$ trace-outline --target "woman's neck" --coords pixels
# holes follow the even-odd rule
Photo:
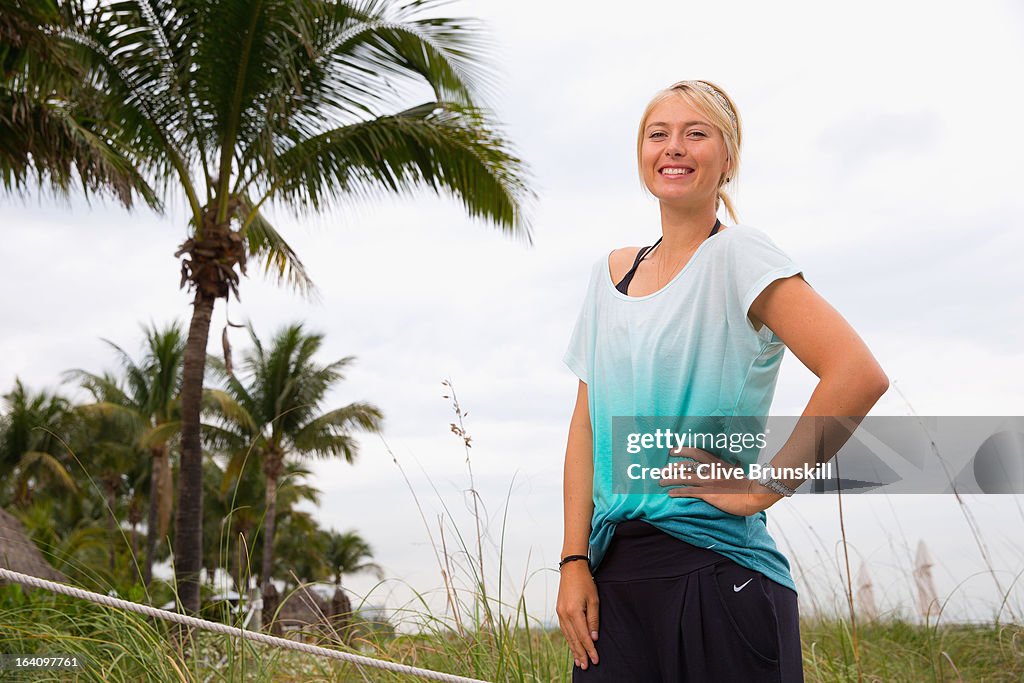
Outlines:
[[[706,239],[714,226],[716,221],[716,214],[713,206],[706,206],[696,209],[669,206],[661,203],[662,241],[658,248],[664,255],[669,257],[690,252]]]

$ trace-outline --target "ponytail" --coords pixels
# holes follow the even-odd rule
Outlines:
[[[729,194],[725,191],[723,186],[720,186],[717,192],[716,201],[716,213],[721,204],[724,203],[728,215],[734,224],[739,222],[735,209],[734,203]]]

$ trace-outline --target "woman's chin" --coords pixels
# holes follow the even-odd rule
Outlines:
[[[692,207],[714,202],[713,198],[708,198],[697,194],[691,191],[687,188],[671,188],[667,190],[659,187],[657,191],[653,193],[661,202],[672,206],[685,207]]]

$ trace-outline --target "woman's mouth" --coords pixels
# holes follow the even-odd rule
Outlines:
[[[659,170],[659,174],[668,179],[677,180],[685,178],[694,174],[694,169],[686,167],[685,168],[671,167],[667,167]]]

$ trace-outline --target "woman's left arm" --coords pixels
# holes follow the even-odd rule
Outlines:
[[[889,387],[889,380],[864,342],[849,323],[820,295],[799,276],[776,280],[751,304],[750,313],[755,322],[763,322],[784,342],[786,346],[819,380],[791,436],[771,461],[773,467],[800,467],[829,461],[843,446],[863,419]],[[794,489],[802,483],[803,478],[780,478],[783,483]]]
[[[863,341],[849,323],[822,297],[798,275],[774,281],[752,302],[749,313],[756,327],[766,324],[819,380],[792,434],[770,463],[773,468],[811,466],[828,461],[838,452],[889,386],[887,377]],[[740,515],[749,515],[768,507],[783,497],[752,480],[746,480],[743,484],[707,481],[671,490],[670,495],[701,498],[725,511]],[[704,462],[718,461],[714,455],[698,449],[682,448],[675,454]],[[794,489],[802,483],[803,478],[779,478],[782,483]],[[663,481],[663,485],[677,485],[683,480]]]
[[[762,321],[783,341],[788,349],[820,380],[802,415],[864,417],[888,388],[889,380],[864,342],[848,322],[822,297],[798,275],[774,281],[751,303],[750,314],[755,326]]]

